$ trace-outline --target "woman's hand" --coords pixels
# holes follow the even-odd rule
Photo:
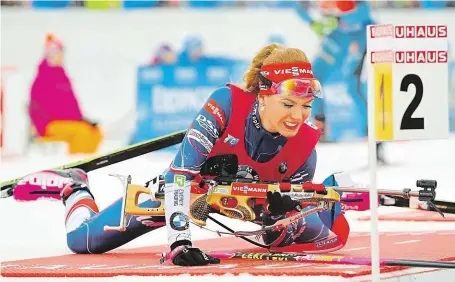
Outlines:
[[[185,266],[202,266],[210,264],[220,264],[220,259],[212,257],[213,256],[208,255],[202,251],[198,248],[193,248],[190,243],[176,246],[175,247],[171,246],[172,250],[169,257],[174,265]]]
[[[297,205],[298,207],[298,203],[294,201],[287,195],[282,196],[279,192],[274,192],[268,191],[270,192],[267,192],[268,209],[271,213],[273,215],[284,215],[288,212],[293,211]]]

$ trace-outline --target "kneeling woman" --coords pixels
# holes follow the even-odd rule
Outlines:
[[[293,183],[312,181],[316,165],[316,154],[315,147],[322,132],[308,121],[313,100],[321,97],[321,86],[314,76],[308,59],[303,51],[272,44],[264,48],[254,57],[250,68],[245,75],[245,88],[229,85],[215,91],[196,116],[189,129],[174,160],[163,174],[165,201],[165,218],[129,217],[126,232],[103,232],[104,225],[118,225],[122,200],[118,201],[99,213],[86,181],[76,173],[72,174],[80,180],[63,188],[62,195],[67,210],[66,221],[68,244],[71,250],[78,253],[102,253],[118,247],[143,234],[166,224],[173,263],[179,265],[202,265],[220,262],[192,246],[191,235],[188,226],[191,181],[201,173],[201,169],[208,160],[219,155],[236,154],[238,161],[238,177],[249,177],[262,181],[282,181],[286,179]],[[331,210],[312,214],[288,226],[285,230],[269,232],[263,236],[264,242],[279,250],[331,251],[341,248],[346,242],[349,232],[349,226],[341,211],[339,203],[335,203]],[[296,213],[296,204],[288,197],[269,193],[267,197],[268,203],[258,216],[265,226]],[[142,204],[143,207],[156,207],[160,204],[150,200]]]

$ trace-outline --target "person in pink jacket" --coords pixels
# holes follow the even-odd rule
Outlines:
[[[63,66],[63,43],[52,34],[48,34],[46,38],[44,55],[43,59],[39,65],[37,74],[32,86],[29,106],[28,111],[37,136],[56,141],[62,141],[68,143],[69,154],[86,153],[88,154],[96,152],[100,143],[103,139],[101,131],[97,124],[84,118],[70,81]]]

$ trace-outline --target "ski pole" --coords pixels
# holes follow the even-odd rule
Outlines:
[[[363,257],[351,257],[339,255],[326,255],[306,254],[284,253],[260,253],[238,252],[231,253],[227,252],[215,252],[208,255],[221,259],[231,259],[254,260],[284,261],[306,263],[321,263],[338,264],[361,265],[371,266],[371,258]],[[412,267],[435,268],[440,268],[455,269],[455,262],[434,261],[403,259],[380,259],[380,266],[393,266]]]

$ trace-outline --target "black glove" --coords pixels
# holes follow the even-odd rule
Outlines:
[[[273,215],[283,215],[295,209],[295,208],[298,204],[298,202],[294,201],[287,195],[282,196],[279,192],[274,192],[268,191],[267,194],[267,200],[269,204],[268,209],[271,213]]]
[[[210,256],[206,254],[198,248],[191,247],[191,242],[185,240],[184,244],[183,246],[181,241],[176,241],[173,245],[177,243],[177,246],[171,246],[172,252],[173,254],[171,258],[174,265],[185,266],[201,266],[211,264],[220,264],[220,259]]]

